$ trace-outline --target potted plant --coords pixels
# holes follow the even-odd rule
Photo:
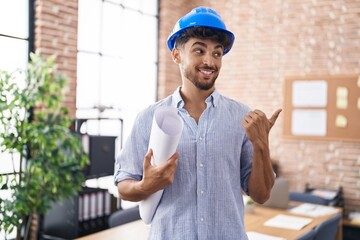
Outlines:
[[[246,200],[244,201],[245,203],[244,202],[245,208],[245,212],[249,213],[253,213],[254,211],[255,206],[255,202],[251,197],[247,196],[243,198]]]
[[[13,175],[0,176],[0,189],[11,191],[11,199],[0,199],[0,229],[8,234],[17,229],[17,239],[38,239],[37,231],[38,231],[39,216],[43,216],[50,208],[52,203],[76,194],[81,188],[84,181],[83,168],[89,162],[87,154],[83,150],[79,137],[70,130],[72,120],[68,115],[68,111],[62,104],[67,80],[56,71],[55,58],[51,57],[45,59],[39,54],[31,54],[30,62],[26,71],[18,71],[14,73],[0,72],[0,154],[5,153],[11,156],[14,164],[19,163],[18,168],[14,168]]]

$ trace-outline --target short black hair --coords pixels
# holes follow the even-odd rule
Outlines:
[[[232,40],[228,35],[228,34],[223,31],[214,29],[209,27],[197,26],[198,27],[193,27],[185,29],[176,39],[175,42],[175,47],[181,47],[192,38],[207,39],[216,42],[220,43],[224,48],[224,50],[229,48],[230,46],[231,48]]]

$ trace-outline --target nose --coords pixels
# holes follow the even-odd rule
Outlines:
[[[208,54],[204,54],[203,59],[203,64],[208,66],[212,66],[214,65],[214,61],[213,57],[211,53],[206,53]]]

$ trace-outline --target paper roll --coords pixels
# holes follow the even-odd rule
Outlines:
[[[152,162],[154,165],[158,165],[170,158],[176,151],[181,135],[183,127],[183,122],[181,118],[178,114],[178,110],[173,107],[167,106],[165,107],[161,107],[156,110],[154,114],[149,144],[149,149],[151,148],[153,151],[153,157]],[[160,190],[150,196],[146,199],[140,202],[139,208],[141,217],[143,221],[147,224],[151,224],[153,217],[162,196],[164,190]]]

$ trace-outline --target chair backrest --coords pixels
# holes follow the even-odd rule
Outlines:
[[[289,200],[292,201],[296,201],[310,203],[324,205],[328,205],[329,203],[329,201],[325,199],[315,195],[310,194],[312,193],[302,192],[290,192],[289,195]]]
[[[341,214],[338,214],[333,217],[319,224],[315,229],[316,235],[315,239],[318,240],[335,240],[339,224],[342,216]]]
[[[131,208],[119,210],[111,214],[108,220],[109,227],[114,227],[123,224],[127,223],[140,219],[139,207],[137,206]]]
[[[314,240],[316,233],[315,229],[311,229],[311,230],[307,232],[301,236],[296,239],[297,240]]]

